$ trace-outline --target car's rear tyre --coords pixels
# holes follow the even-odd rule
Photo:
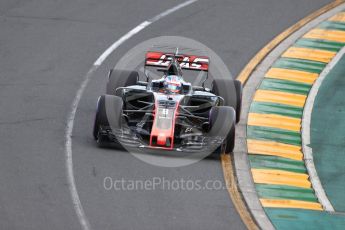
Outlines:
[[[226,106],[230,106],[234,108],[236,112],[236,122],[237,124],[240,120],[242,104],[242,84],[240,81],[229,78],[230,79],[214,79],[212,92],[215,94],[224,98],[224,105]]]
[[[221,153],[225,152],[226,153],[232,153],[235,145],[235,129],[236,113],[234,109],[232,107],[228,106],[221,106],[219,107],[213,107],[210,111],[209,123],[210,125],[209,135],[212,137],[225,137],[222,146],[220,146],[221,150],[220,148]]]
[[[96,141],[100,147],[105,147],[112,143],[119,144],[116,139],[114,140],[109,139],[109,136],[103,132],[107,129],[114,131],[121,129],[122,115],[121,117],[123,102],[121,97],[110,95],[103,95],[98,98],[97,107],[94,124],[93,131],[93,136]]]
[[[116,95],[116,89],[119,87],[125,87],[133,85],[136,85],[139,78],[139,75],[137,71],[119,70],[113,69],[109,71],[108,80],[106,88],[106,94],[112,95]]]

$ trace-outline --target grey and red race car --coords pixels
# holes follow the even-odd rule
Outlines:
[[[153,67],[163,74],[161,78],[154,80],[146,73],[146,81],[140,81],[138,71],[118,70],[114,69],[110,71],[105,95],[100,96],[98,100],[93,132],[94,138],[101,147],[113,142],[116,147],[169,150],[184,152],[189,152],[205,150],[212,151],[218,150],[229,153],[233,151],[235,140],[235,125],[239,120],[241,110],[242,86],[240,82],[229,77],[219,78],[213,78],[211,86],[207,88],[203,81],[200,87],[185,81],[181,70],[188,70],[205,72],[208,80],[209,57],[174,53],[154,52],[146,52],[145,67]]]

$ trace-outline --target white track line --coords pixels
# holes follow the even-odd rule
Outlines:
[[[72,104],[70,112],[67,119],[67,123],[65,131],[65,164],[68,182],[68,185],[72,200],[74,208],[78,218],[80,224],[83,230],[91,230],[90,224],[86,216],[81,203],[76,186],[73,168],[72,149],[72,137],[75,117],[79,103],[86,87],[91,78],[93,74],[109,55],[113,52],[122,44],[127,40],[151,24],[168,15],[199,0],[189,0],[165,11],[148,20],[143,22],[127,33],[115,42],[106,50],[103,53],[94,63],[92,67],[85,76],[77,92]]]
[[[328,74],[333,68],[345,53],[345,47],[341,49],[341,50],[324,69],[316,81],[313,85],[308,96],[305,107],[304,108],[302,122],[302,145],[304,156],[305,162],[309,175],[311,181],[317,197],[319,201],[322,205],[325,210],[330,212],[334,212],[334,209],[325,192],[323,188],[320,180],[317,173],[314,162],[312,149],[313,148],[309,147],[310,143],[310,131],[311,119],[314,103],[320,87],[323,81]]]
[[[189,0],[165,11],[148,20],[143,22],[123,36],[109,47],[94,63],[95,67],[101,65],[108,56],[117,48],[123,43],[134,35],[136,34],[146,27],[164,17],[180,9],[197,1],[199,0]]]

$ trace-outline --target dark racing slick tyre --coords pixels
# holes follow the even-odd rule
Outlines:
[[[112,95],[116,95],[116,89],[119,87],[125,87],[133,85],[136,85],[139,78],[139,75],[137,71],[119,70],[113,69],[109,71],[108,80],[106,88],[106,94]]]
[[[115,140],[109,138],[108,131],[116,129],[121,129],[122,115],[121,117],[123,103],[122,98],[116,96],[110,95],[103,95],[99,97],[97,104],[97,108],[94,123],[93,132],[93,136],[96,141],[100,147],[106,147],[112,143],[119,144],[114,136]]]
[[[235,145],[235,129],[236,113],[234,109],[232,107],[228,106],[221,106],[219,107],[213,107],[210,112],[209,123],[210,125],[209,136],[214,137],[218,136],[219,137],[223,137],[224,139],[223,143],[221,147],[221,153],[225,152],[226,153],[232,153]]]
[[[215,79],[213,82],[213,87],[212,92],[215,94],[224,98],[224,105],[226,106],[230,106],[234,108],[236,112],[236,122],[237,124],[240,120],[242,104],[242,84],[240,81],[229,78],[230,79]]]

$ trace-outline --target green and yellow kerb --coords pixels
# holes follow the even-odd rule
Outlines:
[[[326,66],[345,44],[345,12],[340,12],[308,32],[291,47],[286,50],[267,72],[264,79],[255,94],[251,105],[247,123],[247,146],[253,179],[263,207],[278,208],[291,208],[315,210],[322,210],[323,208],[314,193],[303,159],[301,136],[301,123],[303,108],[312,85]]]

